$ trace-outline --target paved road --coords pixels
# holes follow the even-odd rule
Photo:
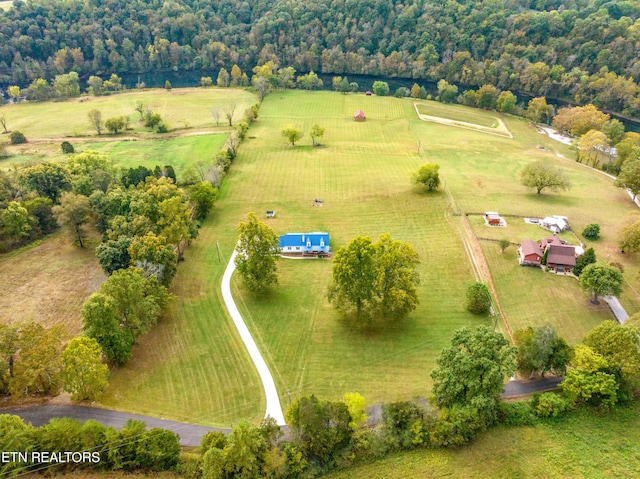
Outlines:
[[[180,444],[184,446],[200,446],[201,439],[207,432],[216,430],[227,433],[231,430],[210,427],[160,419],[158,418],[92,407],[65,405],[34,405],[36,406],[15,407],[0,409],[0,414],[10,414],[19,416],[26,422],[38,427],[47,423],[50,419],[64,417],[77,419],[83,422],[93,419],[106,426],[122,429],[129,419],[144,421],[148,428],[160,428],[170,430],[180,436]]]
[[[564,377],[549,377],[538,380],[528,381],[520,381],[512,380],[505,385],[503,394],[502,395],[503,398],[509,398],[531,394],[535,392],[548,391],[557,388],[559,384],[563,381]]]
[[[505,385],[502,399],[514,398],[531,394],[535,392],[549,391],[557,388],[559,384],[565,378],[557,377],[549,377],[538,380],[524,381],[512,380]],[[382,421],[382,404],[375,404],[367,408],[368,424],[374,426]],[[428,402],[426,398],[420,398],[416,400],[425,408]]]
[[[608,305],[614,315],[620,324],[624,324],[627,319],[630,317],[619,301],[617,297],[613,296],[607,296],[602,298]]]
[[[223,298],[228,311],[248,351],[253,362],[257,369],[262,382],[266,397],[266,410],[265,417],[271,417],[276,420],[277,424],[282,426],[286,424],[274,380],[266,364],[237,307],[231,294],[230,285],[231,276],[235,270],[235,264],[234,260],[237,255],[237,251],[235,249],[224,273],[221,286]]]

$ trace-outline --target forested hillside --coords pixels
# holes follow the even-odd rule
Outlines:
[[[184,0],[179,2],[152,0],[29,1],[15,0],[13,9],[0,13],[0,84],[26,86],[38,77],[51,79],[58,74],[76,70],[80,75],[177,70],[230,68],[237,63],[244,71],[272,59],[280,67],[293,66],[297,71],[341,74],[361,74],[449,81],[475,87],[488,83],[504,89],[573,100],[580,103],[593,102],[598,106],[640,117],[640,19],[640,4],[636,1],[574,0],[489,0],[485,1],[385,0],[318,0],[311,2],[296,0]]]

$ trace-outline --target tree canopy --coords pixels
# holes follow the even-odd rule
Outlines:
[[[525,166],[520,175],[523,186],[531,187],[536,189],[537,194],[541,194],[542,190],[549,189],[553,191],[562,190],[566,190],[570,188],[570,182],[565,173],[560,169],[544,161],[536,161]]]
[[[238,254],[235,259],[235,264],[246,286],[253,291],[261,291],[272,285],[277,283],[277,255],[279,251],[279,238],[271,228],[264,223],[259,221],[254,213],[249,213],[245,222],[241,222],[238,228],[239,236],[236,248]]]
[[[440,166],[437,164],[423,164],[413,176],[414,183],[423,185],[430,191],[438,188],[440,184],[439,171]]]
[[[346,246],[337,251],[333,260],[332,273],[332,280],[328,288],[328,299],[343,317],[353,319],[362,324],[367,324],[374,319],[395,320],[403,318],[417,306],[418,302],[416,287],[419,282],[419,275],[416,269],[420,259],[410,244],[395,240],[387,233],[380,236],[379,241],[375,243],[368,237],[361,236],[355,238]]]
[[[489,327],[482,326],[474,329],[466,327],[455,331],[449,347],[444,349],[437,360],[437,367],[431,373],[434,383],[432,391],[437,405],[446,408],[469,405],[479,410],[490,410],[496,407],[500,395],[503,391],[504,379],[515,371],[517,348],[511,346],[501,333],[492,331]]]
[[[582,271],[579,278],[580,287],[586,292],[592,293],[594,298],[594,302],[597,302],[599,296],[618,295],[622,292],[623,276],[619,269],[602,263],[594,263],[586,266]]]

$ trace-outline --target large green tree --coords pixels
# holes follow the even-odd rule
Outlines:
[[[202,181],[188,187],[188,191],[189,201],[194,209],[194,217],[199,220],[204,220],[211,209],[213,207],[218,196],[218,190],[208,181]]]
[[[429,192],[438,188],[440,184],[439,171],[440,166],[437,164],[429,164],[429,163],[421,166],[418,171],[413,174],[413,179],[414,183],[422,185],[426,187]]]
[[[104,390],[108,384],[109,369],[101,360],[101,347],[94,338],[84,337],[76,337],[71,340],[62,353],[62,363],[63,367],[62,376],[65,390],[71,393],[71,398],[76,401],[96,399]]]
[[[517,348],[511,346],[501,333],[492,331],[489,327],[482,326],[474,329],[466,327],[455,331],[449,347],[444,349],[437,360],[437,367],[430,373],[434,383],[432,391],[437,405],[444,408],[468,405],[491,414],[495,410],[502,392],[505,378],[513,374],[515,370]]]
[[[619,382],[622,390],[627,391],[628,397],[632,397],[633,387],[637,385],[640,374],[640,329],[634,325],[622,325],[613,321],[604,321],[586,335],[583,342],[606,360],[610,369],[617,371],[620,377]]]
[[[146,276],[153,275],[166,287],[170,285],[177,271],[177,265],[178,257],[172,246],[167,244],[166,238],[162,236],[157,236],[152,231],[143,236],[135,237],[131,242],[128,248],[128,252],[132,265],[142,270]]]
[[[553,191],[562,190],[566,190],[570,188],[570,182],[564,171],[556,167],[545,161],[540,160],[529,164],[521,171],[521,181],[524,186],[531,187],[536,189],[537,194],[541,194],[542,190],[549,189]]]
[[[594,263],[588,265],[583,269],[579,278],[580,287],[586,292],[593,294],[593,301],[597,304],[599,296],[606,296],[610,295],[617,296],[622,292],[622,285],[624,280],[622,274],[619,269],[602,263]]]
[[[19,172],[19,178],[20,184],[29,190],[35,191],[39,195],[50,199],[56,204],[62,192],[69,190],[71,186],[69,172],[66,166],[57,163],[45,162],[37,165],[25,168]]]
[[[601,355],[588,346],[580,344],[575,347],[575,354],[571,364],[572,366],[567,373],[564,380],[561,384],[561,388],[574,404],[584,403],[599,407],[610,407],[618,403],[618,384],[614,374],[610,373],[608,361]]]
[[[130,331],[126,330],[121,324],[121,318],[118,313],[114,298],[99,292],[91,295],[84,304],[81,314],[83,322],[83,326],[85,334],[90,337],[95,339],[101,347],[103,352],[109,361],[119,364],[124,364],[131,358],[134,339]]]
[[[563,374],[571,358],[571,349],[563,338],[558,335],[554,326],[549,323],[539,327],[529,327],[525,329],[519,330],[514,333],[515,342],[518,349],[517,360],[517,370],[523,374],[533,375],[535,372],[539,372],[543,375],[549,371],[553,371]]]
[[[32,229],[29,220],[29,212],[19,202],[13,201],[7,205],[6,209],[2,210],[0,214],[1,225],[8,236],[18,241],[29,235]]]
[[[253,291],[262,291],[273,284],[277,284],[277,255],[279,251],[279,238],[271,228],[264,223],[259,221],[254,213],[249,213],[245,222],[241,222],[238,228],[239,236],[236,248],[237,254],[235,261],[236,268],[242,277],[246,286]]]
[[[637,153],[638,158],[629,159],[624,162],[619,175],[616,179],[614,183],[618,187],[627,189],[632,193],[634,202],[638,193],[640,193],[640,148]]]
[[[419,275],[416,269],[420,259],[410,244],[391,239],[390,234],[383,234],[376,244],[368,237],[356,237],[346,246],[337,251],[333,260],[332,280],[328,288],[328,299],[342,316],[366,324],[373,319],[397,320],[404,317],[418,305],[416,286],[419,282]]]
[[[302,397],[294,402],[287,411],[286,418],[292,434],[292,441],[299,449],[310,463],[319,465],[320,470],[325,470],[335,464],[352,441],[353,431],[350,425],[352,419],[347,406],[344,402],[321,401],[312,395]]]
[[[284,136],[292,146],[295,146],[295,143],[302,138],[303,134],[300,129],[291,125],[286,125],[281,132],[282,136]]]

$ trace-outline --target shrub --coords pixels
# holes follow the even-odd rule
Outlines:
[[[157,126],[157,130],[156,128],[157,133],[166,133],[169,131],[169,127],[163,122],[160,122]]]
[[[500,422],[510,426],[516,426],[533,425],[536,421],[536,417],[534,414],[531,404],[528,402],[501,402],[499,408],[499,412]]]
[[[68,141],[63,141],[61,144],[61,148],[63,153],[68,154],[74,153],[76,151],[75,150],[72,144]]]
[[[476,408],[469,406],[452,406],[454,407],[442,409],[439,417],[436,421],[432,429],[430,439],[432,445],[445,447],[463,445],[470,442],[476,435],[480,431],[486,428],[486,424]]]
[[[543,393],[541,394],[534,394],[531,405],[536,416],[543,418],[557,418],[567,411],[570,407],[570,401],[562,396],[554,393]]]
[[[188,479],[200,479],[202,475],[202,455],[193,453],[181,452],[178,463],[176,467],[176,473],[180,475],[180,477],[184,477]]]
[[[590,224],[585,227],[582,233],[583,236],[587,239],[592,240],[596,240],[600,238],[600,228],[599,224]]]
[[[22,144],[27,142],[26,138],[22,132],[16,130],[12,132],[9,136],[9,141],[10,139],[11,144]]]
[[[383,405],[383,435],[386,443],[390,449],[408,449],[422,444],[429,441],[428,431],[426,431],[424,410],[420,405],[407,401],[402,401]]]
[[[491,296],[487,287],[484,283],[477,282],[467,288],[467,309],[475,314],[485,314],[490,311],[491,303]]]

